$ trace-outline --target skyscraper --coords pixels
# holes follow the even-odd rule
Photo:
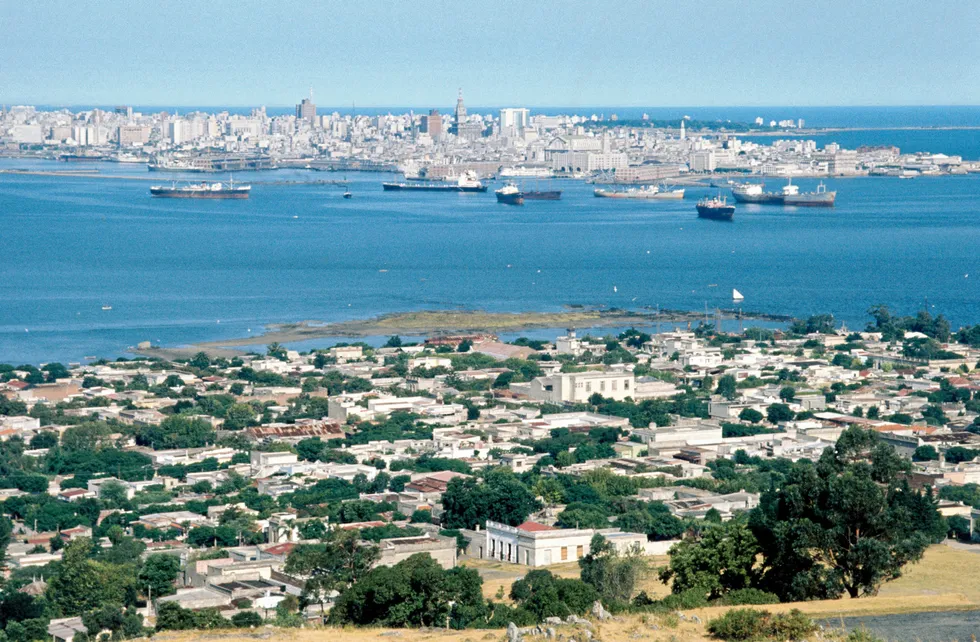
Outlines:
[[[529,110],[526,108],[504,108],[500,110],[500,134],[507,136],[522,136],[529,123]]]
[[[467,112],[464,103],[462,89],[460,88],[458,93],[458,97],[454,117],[454,126],[453,131],[456,135],[460,135],[460,126],[466,122],[467,116]]]
[[[423,117],[422,120],[423,126],[422,131],[428,133],[433,140],[439,140],[442,136],[442,117],[437,109],[432,109],[427,116]]]
[[[310,92],[310,97],[307,99],[302,99],[301,103],[296,106],[296,117],[307,121],[312,125],[316,125],[316,106],[313,102],[313,91],[311,87]]]

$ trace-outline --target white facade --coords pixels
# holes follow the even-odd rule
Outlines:
[[[532,399],[554,403],[573,403],[586,402],[591,395],[598,393],[605,397],[620,401],[633,396],[635,385],[635,377],[631,372],[621,371],[589,371],[577,373],[562,373],[536,378],[528,385],[528,394]]]
[[[486,521],[486,540],[475,553],[482,558],[494,559],[532,567],[538,567],[577,561],[589,554],[592,537],[597,533],[602,533],[620,550],[626,550],[635,544],[645,550],[647,538],[645,534],[624,533],[615,529],[559,529],[530,522],[514,527],[494,522]]]

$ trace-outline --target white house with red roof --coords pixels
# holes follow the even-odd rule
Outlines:
[[[589,554],[592,537],[599,532],[610,540],[618,550],[625,550],[636,544],[645,551],[647,542],[646,534],[625,533],[617,529],[562,529],[531,521],[527,521],[515,527],[487,520],[486,525],[486,538],[484,543],[474,542],[477,546],[476,554],[482,558],[494,559],[534,567],[546,566],[577,561]]]

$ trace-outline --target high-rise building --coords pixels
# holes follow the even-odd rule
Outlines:
[[[507,136],[522,136],[529,123],[529,110],[526,108],[504,108],[500,110],[500,134]]]
[[[422,126],[421,131],[424,133],[428,133],[433,140],[439,140],[442,136],[442,117],[437,109],[432,109],[427,116],[422,117]]]
[[[311,87],[310,93],[310,97],[302,99],[301,103],[296,106],[296,118],[306,120],[312,125],[316,125],[316,106],[313,102],[313,92]]]

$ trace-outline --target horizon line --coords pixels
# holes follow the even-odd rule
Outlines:
[[[641,109],[735,108],[739,109],[792,108],[800,109],[813,108],[944,108],[948,107],[971,108],[980,108],[980,103],[950,103],[864,104],[763,104],[648,105],[640,104],[575,105],[501,103],[497,105],[467,105],[468,109],[497,109],[504,105],[518,105],[518,108],[539,109]],[[9,101],[0,100],[1,105],[11,106],[54,107],[60,108],[97,106],[102,105],[141,107],[210,108],[238,109],[243,108],[257,108],[292,109],[299,103],[275,104],[268,103],[228,104],[163,104],[112,102],[78,102],[72,103]],[[318,107],[337,109],[384,109],[388,108],[409,109],[433,109],[432,104],[421,105],[377,104],[353,105],[347,106],[325,103],[321,104],[313,103]]]

